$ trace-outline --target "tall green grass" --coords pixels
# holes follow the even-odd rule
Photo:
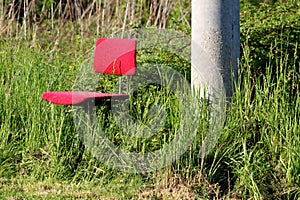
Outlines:
[[[0,198],[94,198],[139,199],[137,198],[177,199],[188,198],[193,199],[208,198],[233,199],[298,199],[300,188],[300,152],[299,141],[300,137],[299,50],[299,37],[296,23],[297,9],[294,4],[270,6],[264,4],[260,7],[261,11],[253,20],[249,17],[257,7],[244,3],[242,7],[242,58],[240,63],[239,80],[227,111],[226,123],[215,149],[202,160],[198,154],[202,147],[202,140],[208,129],[208,113],[203,111],[199,117],[200,123],[197,138],[185,154],[170,166],[152,173],[132,174],[116,171],[101,163],[87,150],[81,145],[70,108],[50,104],[41,100],[42,93],[46,91],[55,91],[72,90],[76,76],[88,56],[95,39],[77,37],[70,42],[58,37],[57,44],[51,42],[52,37],[31,41],[4,37],[0,39],[0,192]],[[173,96],[165,95],[155,87],[140,88],[140,94],[148,91],[147,95],[137,95],[133,114],[140,118],[140,123],[150,123],[151,119],[142,117],[148,110],[150,104],[167,104],[169,115],[166,128],[156,139],[145,141],[132,140],[122,134],[114,127],[103,124],[110,132],[112,141],[131,151],[149,151],[161,147],[172,138],[172,134],[165,135],[178,125],[177,110],[177,103]],[[165,58],[157,58],[177,69],[182,63],[181,59],[174,64],[172,55],[162,54]],[[281,13],[283,8],[292,15],[283,15],[279,25],[269,12]],[[108,90],[113,87],[114,79],[104,78],[103,82],[109,86]],[[270,26],[253,23],[263,18],[270,21]],[[153,96],[161,96],[164,100],[148,99],[149,93]],[[269,37],[263,38],[256,35],[261,31]],[[291,29],[285,29],[289,20],[291,25]],[[189,69],[182,69],[182,74]],[[75,193],[67,193],[72,189]],[[32,188],[39,187],[38,191]],[[57,192],[62,187],[61,193]]]

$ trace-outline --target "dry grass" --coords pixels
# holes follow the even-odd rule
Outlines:
[[[98,35],[102,33],[112,32],[112,33],[120,31],[125,25],[130,27],[153,26],[161,28],[165,28],[170,14],[174,6],[175,0],[160,0],[162,1],[152,0],[148,1],[142,0],[117,0],[83,1],[85,0],[77,1],[64,0],[56,1],[28,1],[30,0],[18,1],[15,0],[10,2],[6,1],[2,1],[0,5],[0,35],[15,36],[21,36],[26,38],[30,32],[35,33],[39,31],[46,31],[41,29],[44,25],[46,23],[51,32],[63,30],[65,26],[71,22],[75,24],[76,32],[83,36],[88,35],[90,31],[96,32]]]
[[[202,198],[215,198],[217,199],[220,195],[220,186],[216,184],[212,185],[198,172],[194,177],[190,179],[183,176],[181,172],[175,172],[167,171],[162,174],[156,174],[156,183],[150,186],[143,189],[137,196],[138,199],[175,199],[190,200]]]

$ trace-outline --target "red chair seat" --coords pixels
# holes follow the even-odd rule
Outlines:
[[[109,38],[100,38],[96,43],[96,47],[94,57],[94,73],[108,74],[120,76],[130,76],[135,75],[136,71],[136,40],[129,39]],[[130,96],[127,94],[112,94],[92,92],[88,92],[84,91],[80,92],[67,91],[65,92],[47,92],[43,93],[42,98],[44,100],[54,104],[65,105],[79,105],[84,103],[90,100],[96,100],[116,98],[127,98]]]
[[[112,94],[93,92],[72,92],[68,91],[66,92],[44,92],[42,96],[43,100],[47,101],[51,103],[56,104],[68,106],[73,105],[79,105],[84,103],[89,100],[96,100],[116,98],[126,98],[130,96],[126,94]]]

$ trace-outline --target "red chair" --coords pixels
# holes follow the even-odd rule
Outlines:
[[[120,76],[120,80],[122,76],[130,76],[135,75],[136,71],[136,40],[128,39],[106,38],[100,38],[96,43],[95,55],[94,56],[94,73],[109,74]],[[121,94],[121,81],[120,81],[119,94],[114,94],[95,92],[80,91],[80,92],[74,91],[52,92],[46,92],[42,94],[42,99],[51,103],[56,104],[68,106],[73,105],[83,105],[88,102],[92,100],[105,100],[113,98],[128,98],[128,80],[127,83],[126,94]]]

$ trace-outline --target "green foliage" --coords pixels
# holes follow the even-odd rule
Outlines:
[[[254,74],[258,75],[266,73],[267,67],[271,67],[273,72],[275,72],[278,65],[275,58],[288,56],[287,57],[288,66],[299,65],[298,59],[300,55],[299,45],[300,37],[300,32],[299,17],[300,19],[299,5],[291,3],[276,3],[272,5],[264,3],[260,3],[259,6],[253,6],[252,4],[244,2],[242,3],[241,16],[241,42],[245,45],[244,48],[249,46],[249,55],[253,65],[251,69]],[[299,72],[299,67],[295,69],[298,74]]]

